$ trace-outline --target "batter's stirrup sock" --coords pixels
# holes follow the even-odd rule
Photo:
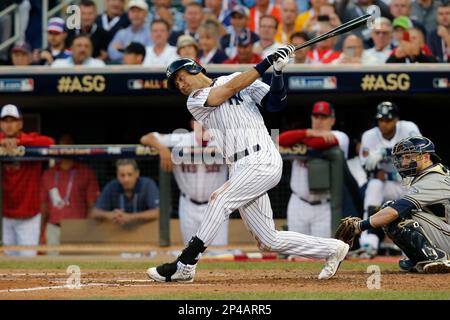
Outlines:
[[[178,258],[179,261],[185,264],[194,265],[197,263],[199,254],[203,253],[206,249],[205,245],[204,247],[204,242],[197,237],[195,235],[189,242],[187,247],[183,250],[181,254]]]

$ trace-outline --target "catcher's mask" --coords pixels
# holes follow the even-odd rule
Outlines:
[[[189,74],[197,74],[201,72],[206,73],[206,70],[199,64],[195,61],[191,59],[187,58],[179,58],[171,63],[167,68],[166,75],[168,80],[167,84],[168,84],[169,89],[177,90],[174,82],[176,74],[182,69],[186,70]]]
[[[415,176],[417,173],[417,160],[421,159],[424,153],[429,153],[431,159],[433,163],[437,163],[441,161],[440,157],[435,154],[435,147],[432,141],[426,137],[418,136],[414,136],[402,140],[395,145],[392,151],[392,155],[393,161],[395,167],[399,173],[403,178],[408,177]]]

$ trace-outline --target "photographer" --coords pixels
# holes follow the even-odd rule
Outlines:
[[[390,57],[386,61],[386,63],[433,63],[438,61],[431,55],[427,54],[422,48],[420,42],[415,39],[416,34],[413,28],[408,31],[403,32],[403,38],[400,42],[397,48],[394,49]]]

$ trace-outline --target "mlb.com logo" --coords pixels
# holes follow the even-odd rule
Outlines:
[[[128,88],[131,90],[140,90],[144,89],[144,80],[140,79],[130,79],[128,82]]]

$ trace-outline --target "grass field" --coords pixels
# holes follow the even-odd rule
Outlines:
[[[149,267],[160,263],[162,259],[126,259],[98,257],[87,257],[39,257],[31,259],[18,259],[0,257],[0,299],[116,299],[195,300],[199,299],[230,300],[319,300],[353,300],[414,299],[450,300],[450,274],[431,275],[407,274],[398,271],[396,262],[389,262],[373,260],[367,261],[345,261],[338,273],[333,279],[326,281],[317,281],[317,276],[322,267],[322,262],[292,262],[276,260],[272,261],[245,262],[227,261],[202,261],[198,266],[195,282],[190,284],[168,283],[153,283],[146,277],[145,270]],[[65,271],[69,265],[78,265],[81,271],[81,289],[69,289],[64,286],[68,276]],[[367,283],[372,274],[367,273],[367,267],[377,265],[381,271],[380,289],[368,289]]]

